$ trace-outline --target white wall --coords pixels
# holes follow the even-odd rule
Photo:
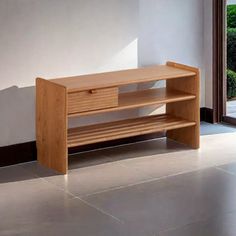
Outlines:
[[[178,62],[187,64],[202,68],[201,99],[201,105],[205,106],[205,84],[204,80],[205,76],[204,66],[202,58],[203,58],[203,0],[148,0],[150,1],[142,0],[140,2],[140,21],[139,44],[139,65],[145,65],[159,63],[164,63],[168,60],[172,60]]]
[[[15,85],[22,87],[34,85],[36,76],[48,77],[52,77],[74,75],[93,72],[103,69],[106,70],[117,68],[130,67],[135,67],[137,63],[137,51],[131,51],[131,55],[120,54],[125,48],[134,42],[134,47],[138,31],[138,0],[91,0],[87,1],[81,0],[71,0],[67,1],[61,0],[0,0],[0,17],[1,41],[0,45],[1,57],[0,69],[1,73],[1,81],[0,88],[4,89],[10,86]],[[120,60],[116,60],[117,56],[121,56]],[[116,61],[115,66],[111,61]]]
[[[1,0],[0,3],[0,72],[1,76],[0,83],[0,146],[30,141],[35,139],[34,119],[35,109],[35,94],[34,90],[35,78],[39,76],[46,78],[92,73],[105,70],[110,70],[137,67],[137,47],[138,25],[138,0],[46,0]]]
[[[202,71],[202,88],[201,105],[205,107],[205,80],[206,74],[211,72],[204,65],[208,61],[205,57],[209,38],[204,36],[205,30],[203,20],[205,15],[203,10],[205,6],[203,2],[212,0],[86,0],[39,0],[0,0],[0,28],[1,32],[0,43],[0,71],[1,75],[0,86],[0,146],[35,140],[34,118],[35,106],[34,78],[39,76],[48,78],[75,75],[128,68],[147,65],[164,63],[167,59],[200,67]],[[122,117],[137,115],[136,111],[116,113],[110,116],[104,115],[86,118],[70,122],[71,127],[78,122],[82,123],[86,122],[103,121],[105,116],[108,119],[118,119]],[[151,107],[148,112],[152,111]]]

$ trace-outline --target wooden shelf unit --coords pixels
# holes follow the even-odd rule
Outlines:
[[[47,80],[40,78],[36,78],[36,135],[38,162],[43,165],[66,175],[68,168],[68,148],[94,143],[147,134],[162,131],[166,131],[167,137],[188,145],[193,148],[199,148],[199,125],[200,121],[199,94],[199,69],[172,62],[167,62],[167,64],[144,68],[72,77],[57,79]],[[68,119],[71,117],[81,116],[138,108],[156,104],[166,104],[166,114],[148,116],[80,127],[68,129]],[[124,85],[144,83],[159,80],[166,80],[166,87],[151,89],[119,94],[119,87]]]

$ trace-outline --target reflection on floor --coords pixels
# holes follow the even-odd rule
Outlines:
[[[63,176],[39,166],[34,162],[4,168],[0,168],[0,235],[50,235],[68,235],[97,236],[136,235],[148,236],[152,235],[165,236],[232,236],[236,235],[236,131],[233,127],[202,123],[201,150],[192,150],[185,146],[166,139],[160,139],[75,155],[70,157],[69,165],[70,169],[68,176]]]

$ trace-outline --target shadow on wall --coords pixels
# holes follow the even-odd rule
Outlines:
[[[35,140],[35,86],[25,87],[20,88],[16,86],[13,86],[0,91],[0,109],[1,113],[0,118],[0,129],[1,133],[0,138],[0,147],[20,143],[22,143]],[[137,41],[136,39],[118,52],[108,56],[112,59],[106,62],[103,67],[100,67],[95,70],[91,69],[91,73],[113,70],[119,70],[127,67],[137,67]],[[138,111],[126,111],[124,112],[101,115],[70,119],[69,127],[74,127],[80,125],[117,120],[123,118],[136,116]],[[137,85],[131,85],[121,89],[125,92],[136,90]],[[33,79],[36,72],[32,72],[31,76]],[[41,71],[39,63],[38,71]],[[45,67],[41,69],[45,72]],[[54,73],[58,73],[57,68]],[[27,67],[31,68],[30,63]],[[69,68],[65,68],[65,72]],[[59,76],[62,77],[63,73]],[[62,68],[59,65],[58,68]],[[69,76],[69,73],[65,76]],[[50,76],[46,76],[47,79]],[[79,73],[75,75],[81,74]]]
[[[1,79],[0,88],[5,90],[0,91],[0,129],[1,133],[0,138],[0,146],[4,146],[31,141],[35,139],[35,91],[34,87],[26,87],[24,86],[35,85],[35,77],[50,78],[86,74],[137,67],[138,62],[137,49],[138,45],[139,7],[139,0],[128,0],[124,1],[114,0],[101,0],[97,1],[71,0],[66,1],[60,0],[46,0],[44,1],[0,1],[0,26],[1,30],[0,45],[0,59],[2,63],[0,65]],[[72,119],[71,124],[76,126],[77,123],[90,122],[92,118],[85,117],[82,119],[77,120]],[[106,115],[98,117],[95,121],[105,121],[104,118],[110,118]],[[16,85],[23,88],[9,87],[12,85]],[[111,113],[111,119],[116,117]],[[127,113],[132,115],[133,111]]]
[[[35,122],[35,88],[34,86],[22,88],[18,88],[17,86],[13,86],[0,91],[0,109],[1,113],[0,118],[0,129],[1,133],[0,138],[0,146],[5,146],[17,143],[32,141],[32,137],[35,137],[35,128],[34,130]]]

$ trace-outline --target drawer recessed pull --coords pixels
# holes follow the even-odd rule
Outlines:
[[[94,89],[93,89],[89,90],[89,92],[90,94],[94,94],[98,92]]]

